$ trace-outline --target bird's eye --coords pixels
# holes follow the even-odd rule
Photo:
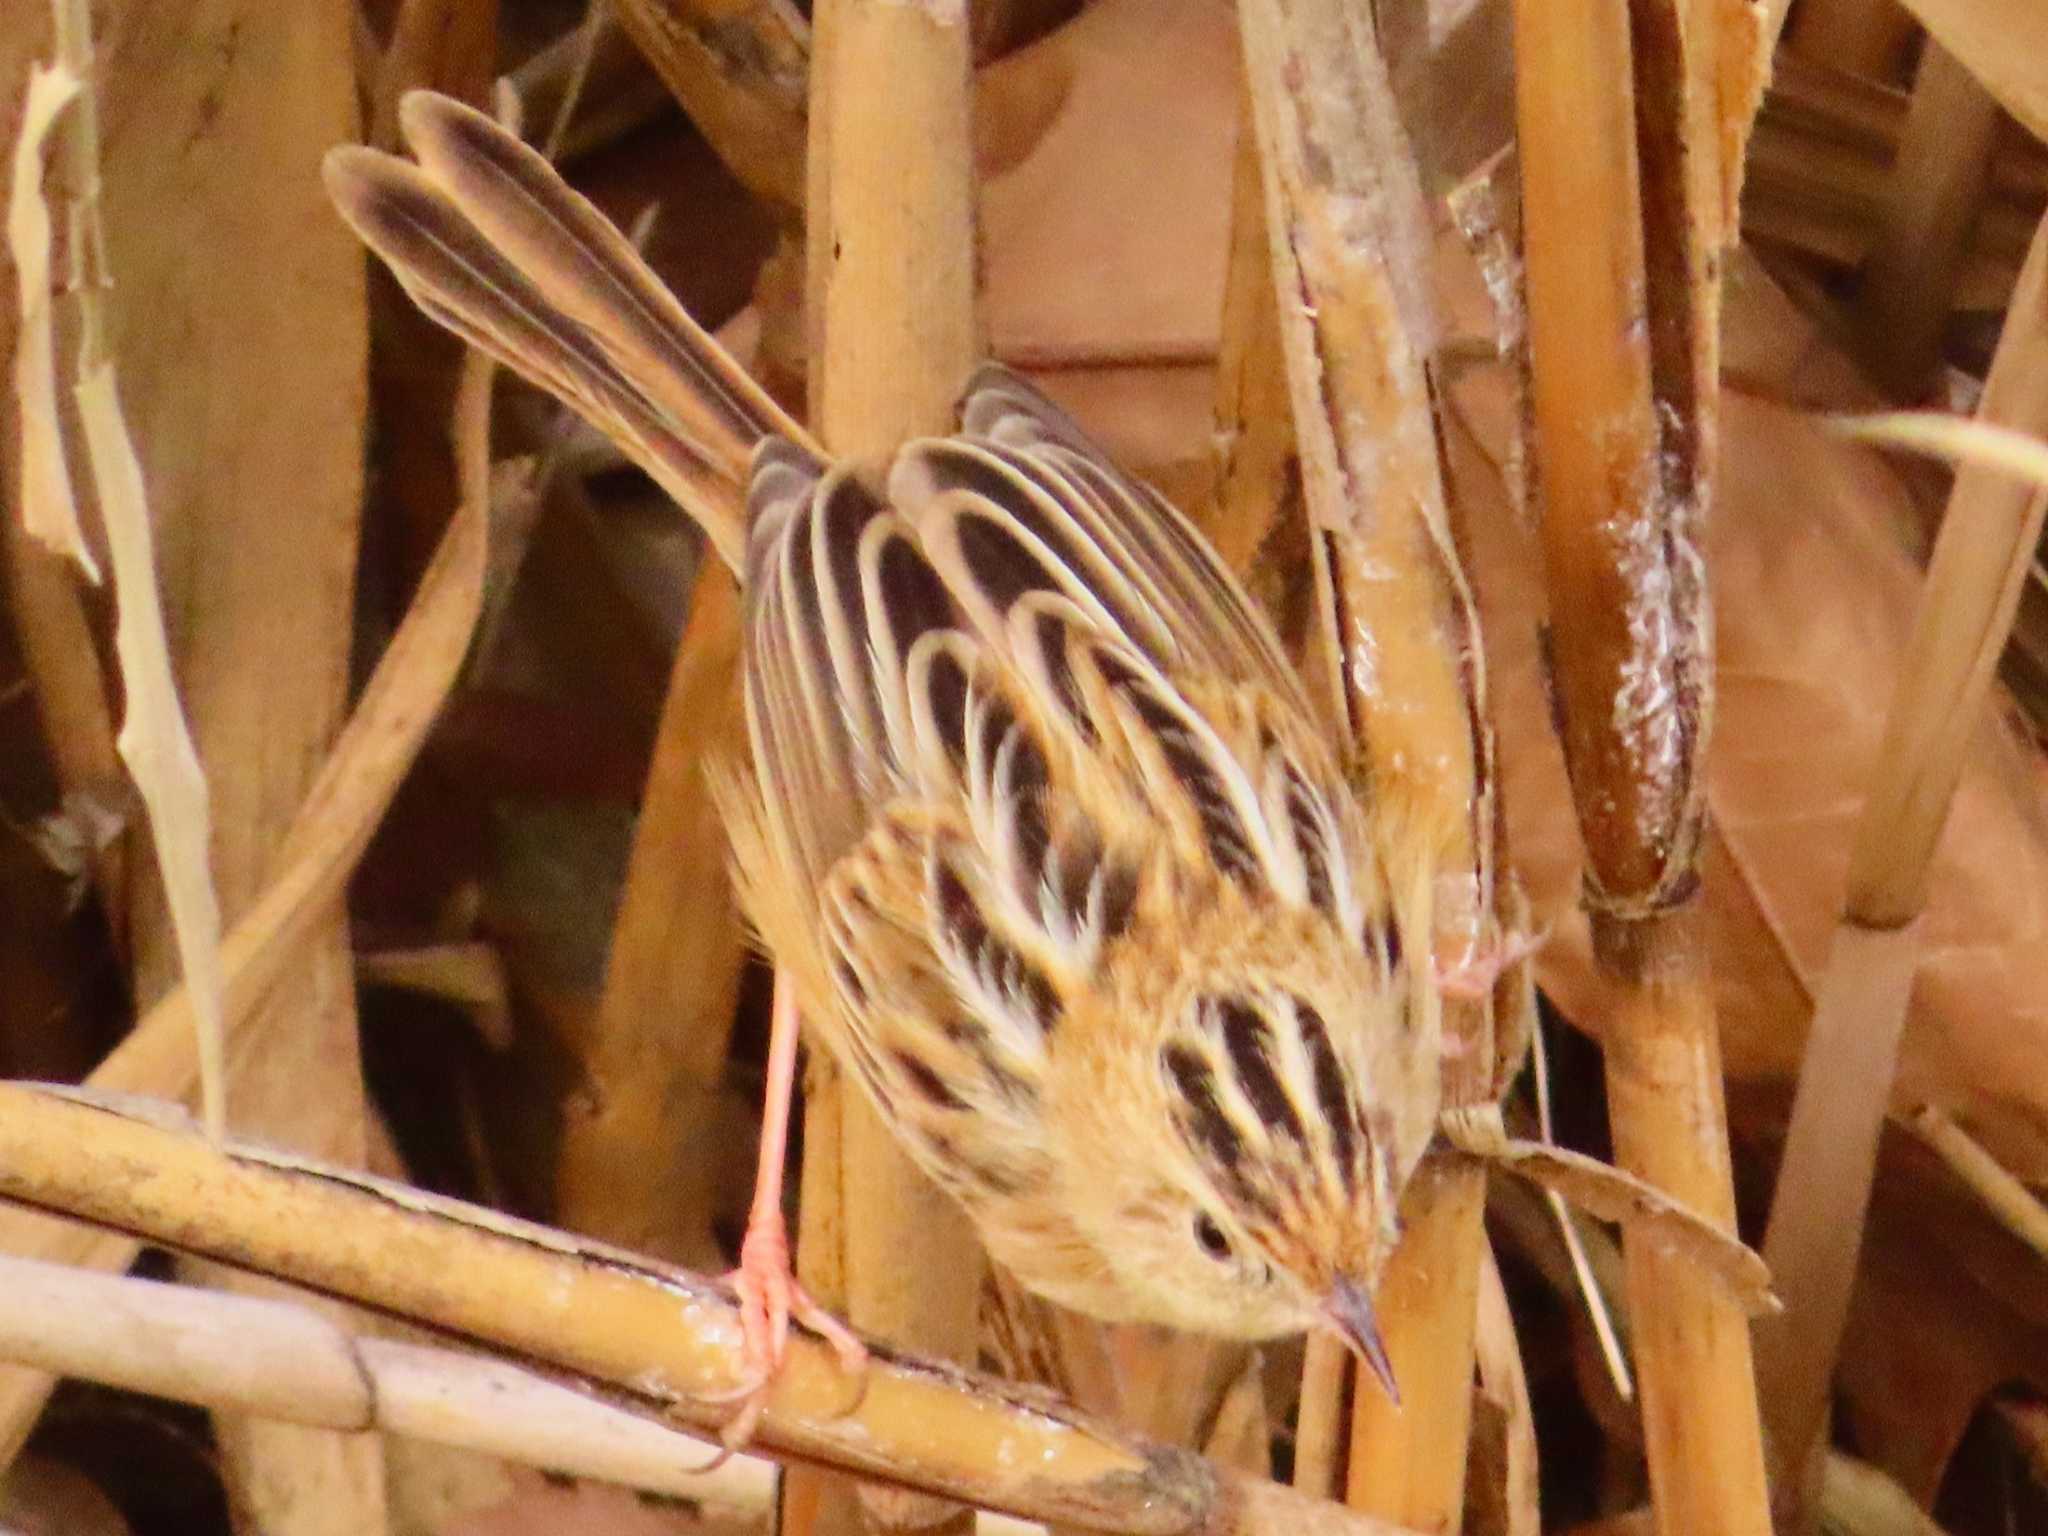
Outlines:
[[[1211,1258],[1221,1261],[1229,1259],[1233,1253],[1229,1240],[1215,1221],[1207,1212],[1201,1212],[1196,1215],[1194,1223],[1194,1234],[1198,1243]]]

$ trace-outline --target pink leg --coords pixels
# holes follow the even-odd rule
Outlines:
[[[823,1337],[836,1349],[843,1370],[855,1375],[865,1370],[868,1354],[858,1338],[816,1304],[794,1277],[781,1201],[799,1033],[799,1018],[794,996],[784,971],[776,974],[757,1178],[738,1268],[726,1277],[740,1299],[748,1382],[734,1395],[742,1405],[723,1435],[729,1448],[744,1445],[755,1429],[774,1378],[786,1357],[791,1316]]]

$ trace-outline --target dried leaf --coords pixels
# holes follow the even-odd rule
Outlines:
[[[2021,480],[2048,488],[2048,442],[2027,433],[1986,421],[1932,412],[1894,412],[1861,417],[1837,418],[1830,424],[1845,436],[1877,444],[1908,449],[1955,462],[1999,470]]]
[[[110,362],[90,370],[77,384],[76,395],[110,549],[118,611],[115,642],[127,702],[116,746],[143,797],[195,1022],[202,1098],[209,1134],[217,1139],[225,1133],[225,1034],[220,909],[210,869],[210,820],[207,786],[173,679],[161,606],[142,468],[123,417]]]
[[[84,539],[63,444],[56,384],[54,317],[50,291],[51,217],[41,189],[45,144],[62,112],[80,94],[81,80],[66,68],[33,66],[14,153],[7,223],[7,244],[17,273],[21,329],[14,359],[14,391],[21,419],[21,517],[27,532],[58,554],[74,559],[92,582],[99,582],[100,571]]]
[[[1634,1175],[1571,1150],[1546,1143],[1509,1138],[1503,1130],[1498,1110],[1448,1111],[1443,1117],[1444,1136],[1458,1151],[1556,1192],[1597,1219],[1651,1232],[1715,1276],[1752,1316],[1776,1310],[1763,1260],[1736,1239]]]

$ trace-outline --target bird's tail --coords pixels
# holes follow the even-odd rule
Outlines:
[[[740,565],[748,465],[758,442],[772,434],[810,447],[808,436],[683,309],[617,228],[559,177],[547,160],[487,116],[443,95],[415,90],[401,104],[400,123],[418,164],[356,145],[334,149],[323,164],[327,188],[340,213],[432,319],[576,409],[624,450],[695,518],[728,564]]]

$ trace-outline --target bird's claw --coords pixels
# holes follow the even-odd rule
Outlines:
[[[865,1392],[868,1353],[860,1338],[817,1303],[795,1277],[790,1261],[786,1230],[779,1214],[751,1220],[743,1240],[739,1266],[726,1276],[740,1304],[744,1377],[734,1388],[702,1398],[713,1404],[737,1403],[739,1407],[719,1435],[725,1449],[719,1460],[746,1446],[757,1429],[771,1390],[787,1358],[791,1319],[823,1338],[833,1348],[843,1372],[858,1382],[858,1393],[846,1411],[854,1411]]]
[[[1540,930],[1494,935],[1479,943],[1469,946],[1459,958],[1447,963],[1440,958],[1434,959],[1434,982],[1441,995],[1475,1003],[1491,995],[1502,974],[1533,956],[1549,938],[1548,931]]]

